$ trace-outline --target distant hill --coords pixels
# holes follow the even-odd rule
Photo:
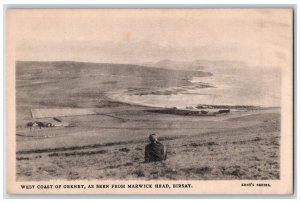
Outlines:
[[[174,70],[190,70],[205,71],[209,72],[212,70],[218,69],[235,68],[244,67],[246,64],[244,62],[240,61],[219,60],[214,61],[212,60],[203,60],[183,61],[176,61],[168,59],[164,59],[156,62],[151,62],[143,63],[142,65],[160,68],[164,68]]]
[[[127,76],[134,77],[142,77],[146,80],[156,79],[169,81],[176,80],[181,80],[186,79],[192,77],[198,77],[209,76],[213,75],[209,72],[190,70],[172,70],[165,68],[157,68],[146,66],[126,64],[93,63],[79,62],[66,61],[48,62],[40,62],[20,61],[16,63],[17,77],[22,77],[25,75],[29,75],[34,78],[65,78],[84,77],[90,75],[99,75],[118,76],[118,75],[123,77]]]
[[[17,103],[17,108],[24,106],[42,107],[44,106],[79,107],[77,106],[91,107],[96,106],[99,99],[103,99],[106,93],[117,90],[128,89],[146,90],[149,89],[153,90],[163,88],[174,86],[190,85],[189,79],[193,77],[198,77],[211,76],[211,73],[202,71],[182,70],[172,70],[164,68],[157,68],[138,65],[123,64],[91,63],[67,61],[47,62],[21,61],[17,61],[16,66]]]
[[[157,62],[152,62],[144,63],[143,65],[147,66],[163,68],[173,70],[188,70],[192,71],[192,70],[196,71],[200,71],[204,69],[204,66],[201,65],[193,62],[179,61],[174,61],[167,59],[162,60]]]

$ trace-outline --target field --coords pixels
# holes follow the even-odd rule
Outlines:
[[[199,180],[263,179],[279,179],[280,169],[279,156],[280,144],[280,108],[266,108],[237,112],[215,116],[188,116],[168,114],[155,112],[155,108],[127,104],[112,100],[108,97],[111,92],[130,89],[141,93],[174,86],[188,86],[190,76],[211,76],[209,72],[173,70],[117,64],[101,64],[70,62],[18,62],[16,66],[17,74],[17,180],[84,179],[167,179],[182,180],[186,179]],[[41,128],[30,130],[25,124],[34,121],[53,122],[53,118],[32,119],[30,110],[37,108],[83,108],[97,113],[93,115],[87,115],[59,117],[62,121],[71,124],[67,127]],[[150,163],[144,163],[144,147],[148,142],[147,138],[150,133],[158,133],[159,139],[168,147],[168,159],[162,162]]]

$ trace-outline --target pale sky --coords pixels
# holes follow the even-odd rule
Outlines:
[[[68,60],[98,62],[133,63],[154,62],[165,59],[180,61],[205,60],[225,60],[242,61],[251,66],[282,66],[292,59],[292,11],[288,9],[196,9],[189,10],[185,9],[177,10],[171,9],[163,10],[143,9],[137,10],[96,9],[92,10],[14,10],[8,11],[7,20],[7,29],[17,60],[32,60],[37,61]]]

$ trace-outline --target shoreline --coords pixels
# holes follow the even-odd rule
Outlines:
[[[249,105],[233,105],[219,104],[213,105],[215,104],[210,104],[202,103],[204,104],[199,103],[195,108],[190,108],[189,106],[185,106],[185,108],[177,107],[176,106],[172,107],[162,106],[156,105],[152,105],[144,104],[136,102],[132,102],[124,101],[120,100],[115,97],[108,96],[108,94],[106,94],[106,97],[102,100],[104,100],[110,103],[121,103],[119,104],[134,106],[151,108],[166,109],[188,110],[193,111],[200,111],[204,109],[223,109],[242,110],[260,110],[267,109],[280,108],[280,106],[269,106]],[[122,93],[116,93],[119,95],[117,97],[121,98],[119,96]]]

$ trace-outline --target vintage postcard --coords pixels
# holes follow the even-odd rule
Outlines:
[[[227,9],[6,9],[7,143],[7,193],[12,194],[293,194],[293,8]]]

